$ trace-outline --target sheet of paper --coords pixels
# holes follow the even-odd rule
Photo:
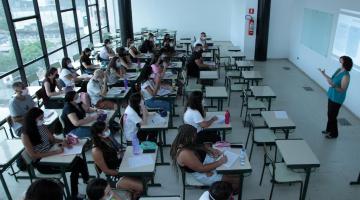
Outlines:
[[[153,159],[151,155],[147,155],[144,154],[140,155],[135,155],[129,158],[128,163],[129,161],[129,167],[135,167],[133,168],[140,167],[153,164]]]
[[[224,151],[224,155],[226,155],[228,160],[225,164],[223,164],[225,167],[230,168],[235,162],[239,157],[239,155],[234,153],[230,151]]]
[[[168,71],[166,73],[165,71],[164,78],[171,78],[174,74],[172,72]]]
[[[171,94],[171,90],[164,88],[160,88],[157,93],[158,96],[165,96],[166,95]]]
[[[44,118],[48,118],[52,116],[54,113],[54,111],[52,110],[45,110],[44,113]]]
[[[288,117],[286,111],[274,111],[275,115],[276,118],[279,119],[287,119]]]
[[[120,94],[122,90],[118,88],[112,88],[106,93],[109,95],[116,95]]]
[[[167,121],[157,113],[155,113],[152,117],[151,115],[150,123],[154,124],[155,125],[163,124]]]
[[[80,154],[82,151],[83,145],[77,144],[79,145],[75,145],[70,148],[65,147],[64,150],[63,154],[64,156],[69,155]]]
[[[217,119],[218,118],[215,122],[216,123],[224,123],[225,121],[225,116],[223,115],[216,115]]]

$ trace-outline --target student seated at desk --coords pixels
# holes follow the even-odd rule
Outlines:
[[[38,179],[33,182],[26,191],[24,200],[41,200],[45,199],[58,200],[63,200],[64,196],[64,187],[61,182],[57,181],[58,180],[46,179]]]
[[[206,34],[207,33],[203,32],[199,35],[201,36],[195,41],[194,46],[195,48],[197,44],[201,44],[204,48],[205,49],[209,48],[208,47],[207,43]]]
[[[100,178],[97,178],[90,180],[87,186],[86,191],[88,198],[88,200],[122,200],[118,194],[112,190],[110,186],[106,180]]]
[[[92,136],[94,145],[92,149],[92,154],[95,164],[97,168],[100,172],[104,172],[106,176],[111,188],[122,189],[129,190],[132,194],[131,199],[136,199],[143,193],[143,188],[141,180],[131,177],[120,177],[118,171],[121,162],[122,156],[121,158],[122,152],[116,146],[110,138],[110,131],[104,122],[95,122],[91,128]]]
[[[170,111],[170,106],[169,102],[162,100],[156,99],[155,95],[156,96],[161,86],[161,78],[160,76],[156,76],[153,81],[151,78],[151,74],[153,73],[151,66],[146,65],[142,70],[139,77],[139,81],[141,84],[141,92],[144,98],[145,105],[150,108],[158,108],[166,111]]]
[[[99,65],[96,65],[92,64],[92,62],[90,58],[91,53],[91,49],[89,48],[85,48],[82,53],[80,59],[80,68],[82,72],[83,73],[92,74],[95,69],[99,67]]]
[[[40,172],[45,174],[49,174],[60,173],[60,169],[58,166],[52,165],[43,164],[38,161],[45,157],[63,153],[63,147],[68,147],[69,145],[65,138],[65,140],[56,139],[43,123],[44,123],[44,112],[40,109],[35,107],[30,109],[25,118],[24,129],[23,133],[21,138],[24,145],[26,151],[33,160],[33,166]],[[84,197],[78,193],[78,184],[79,174],[81,174],[85,184],[89,179],[89,173],[87,170],[86,163],[81,157],[76,157],[71,166],[71,167],[66,169],[67,172],[71,172],[70,178],[71,182],[71,189],[72,199],[80,199],[77,197]],[[55,150],[50,150],[53,145],[59,145],[59,148]]]
[[[135,93],[130,96],[129,100],[129,104],[126,108],[124,112],[123,119],[122,123],[123,127],[124,134],[128,143],[132,141],[133,134],[136,133],[139,140],[140,141],[144,141],[148,140],[151,141],[156,142],[156,134],[140,130],[141,125],[145,123],[146,123],[148,115],[148,111],[145,106],[140,93]]]
[[[121,64],[125,69],[129,69],[131,64],[132,64],[132,63],[131,59],[129,55],[125,49],[124,47],[118,47],[117,49],[116,47],[116,52],[120,59],[121,60],[119,60]]]
[[[93,121],[94,121],[98,118],[98,114],[91,115],[86,117],[86,113],[96,112],[98,110],[93,108],[84,106],[82,102],[81,101],[79,94],[78,94],[74,91],[70,91],[66,93],[65,98],[65,104],[62,113],[61,118],[64,124],[64,133],[65,135],[70,133],[70,132],[76,135],[80,138],[89,137],[91,136],[90,128],[88,127],[81,127],[81,126]]]
[[[216,142],[221,140],[220,136],[218,136],[216,132],[203,130],[203,128],[207,128],[207,127],[211,126],[211,124],[217,120],[216,116],[213,117],[209,120],[205,120],[205,113],[204,108],[202,103],[203,99],[203,93],[199,91],[193,91],[188,98],[188,100],[183,118],[185,124],[188,124],[196,128],[197,132],[197,137],[196,139],[197,143],[202,144],[207,142],[216,143]]]
[[[128,38],[127,41],[127,45],[128,51],[133,62],[137,62],[137,59],[140,55],[141,57],[141,54],[135,46],[134,41],[130,38]]]
[[[62,64],[61,71],[59,77],[62,82],[63,86],[63,87],[68,86],[72,86],[75,84],[79,83],[84,80],[88,82],[89,78],[79,78],[79,76],[77,73],[75,68],[73,67],[71,59],[67,57],[64,57],[62,60]]]
[[[188,76],[196,78],[200,78],[200,70],[208,70],[210,69],[210,65],[204,64],[203,61],[202,52],[203,54],[202,45],[200,44],[196,44],[195,48],[190,58],[189,58],[186,68],[187,66],[187,74]]]
[[[167,56],[173,56],[176,52],[172,42],[168,41],[166,41],[163,43],[163,47],[160,50],[160,54]]]
[[[170,34],[166,33],[164,36],[162,43],[162,46],[165,46],[165,43],[169,43],[172,42],[171,37],[170,39]]]
[[[89,95],[91,100],[91,104],[95,106],[96,108],[101,109],[117,109],[117,105],[113,101],[107,100],[104,99],[107,93],[108,88],[107,87],[107,74],[103,71],[101,69],[97,69],[96,71],[95,69],[94,75],[90,80],[87,85],[87,92]]]
[[[44,82],[43,80],[42,90],[44,91],[44,95],[43,93],[42,97],[45,108],[51,109],[52,108],[54,109],[63,107],[63,103],[62,102],[54,101],[50,101],[50,97],[55,96],[57,96],[63,94],[64,92],[61,85],[58,81],[59,76],[57,68],[52,67],[46,72]],[[55,91],[57,87],[59,91]]]
[[[235,176],[224,175],[216,173],[216,168],[227,162],[227,158],[225,155],[221,155],[221,152],[217,150],[207,146],[199,146],[195,141],[197,136],[195,127],[185,124],[179,127],[179,131],[177,136],[172,144],[170,151],[170,155],[173,162],[173,166],[178,166],[186,172],[191,174],[196,180],[203,184],[208,186],[212,185],[215,181],[223,181],[231,183],[235,192],[238,187],[238,178]],[[223,156],[219,159],[218,158],[219,156]]]
[[[115,52],[112,50],[112,46],[111,46],[112,44],[110,39],[105,39],[104,42],[104,47],[101,49],[99,54],[98,55],[99,60],[103,63],[106,64],[108,64],[111,58],[115,56]]]
[[[12,127],[14,130],[16,135],[19,136],[21,135],[22,128],[24,121],[24,117],[27,112],[32,108],[35,107],[35,103],[30,95],[26,85],[21,82],[14,82],[12,86],[13,89],[15,93],[10,99],[8,104],[11,118],[13,125],[12,123]]]
[[[123,84],[119,79],[123,77],[126,73],[126,69],[125,68],[121,63],[121,58],[117,56],[116,56],[112,58],[106,70],[107,78],[107,85],[110,87],[122,87],[123,85]]]
[[[218,182],[214,182],[210,187],[209,190],[203,193],[199,200],[229,200],[233,199],[233,194],[232,196],[233,191],[232,186],[230,183],[222,181],[216,181]]]
[[[151,32],[150,34],[149,32],[148,37],[142,44],[140,50],[141,53],[153,53],[156,47],[154,42],[155,38],[154,40],[154,36]]]
[[[151,61],[152,74],[151,77],[156,82],[160,82],[161,84],[161,81],[165,74],[166,69],[163,64],[164,64],[163,60],[163,56],[160,55],[162,54],[155,54]]]

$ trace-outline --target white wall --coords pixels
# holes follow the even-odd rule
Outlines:
[[[335,33],[337,21],[337,16],[340,9],[348,9],[358,11],[360,11],[360,5],[359,0],[333,0],[330,2],[327,0],[319,0],[315,1],[311,0],[303,0],[299,1],[295,1],[292,12],[293,14],[291,25],[288,30],[290,30],[289,45],[289,60],[291,61],[325,89],[327,89],[328,85],[317,69],[319,67],[325,67],[327,73],[332,74],[339,66],[338,60],[333,58],[331,55],[333,40]],[[304,8],[310,8],[334,14],[333,26],[331,40],[327,57],[324,57],[302,45],[300,42],[302,29],[303,15]],[[360,93],[358,90],[360,83],[360,72],[355,70],[350,71],[351,79],[345,103],[346,107],[359,117],[360,117]]]
[[[177,30],[177,36],[182,37],[190,37],[194,36],[198,37],[202,31],[203,31],[218,41],[230,41],[231,12],[230,14],[231,6],[231,1],[207,0],[132,0],[132,11],[134,32],[139,31],[142,27],[155,28],[164,28],[172,30]]]
[[[231,15],[231,30],[230,39],[233,44],[233,45],[238,46],[242,49],[244,49],[245,20],[245,14],[246,0],[232,0]]]
[[[268,58],[288,58],[289,52],[289,36],[290,38],[289,29],[292,18],[292,12],[293,8],[294,0],[271,0],[270,21],[269,29],[268,44]]]

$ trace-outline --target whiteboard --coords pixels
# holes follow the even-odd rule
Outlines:
[[[301,43],[305,46],[325,57],[327,57],[328,53],[329,46],[333,21],[333,16],[332,14],[316,10],[305,8],[303,18],[303,23],[301,39]]]

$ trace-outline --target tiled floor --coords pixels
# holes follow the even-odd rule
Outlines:
[[[340,134],[338,139],[334,140],[326,140],[320,132],[324,128],[326,121],[327,102],[326,93],[317,85],[287,60],[270,60],[266,62],[255,62],[255,69],[260,71],[265,78],[263,84],[271,86],[277,96],[272,105],[272,110],[286,110],[289,116],[295,123],[297,127],[295,131],[290,137],[296,138],[300,137],[306,140],[309,145],[320,160],[321,166],[311,174],[307,197],[306,199],[327,200],[351,200],[360,199],[360,186],[350,186],[348,183],[356,178],[360,170],[359,142],[360,140],[359,130],[360,120],[342,107],[339,117],[345,118],[353,125],[349,126],[340,126]],[[271,187],[269,180],[269,173],[265,173],[265,177],[262,186],[259,186],[261,172],[263,153],[261,148],[255,146],[251,163],[254,171],[249,176],[244,179],[243,194],[244,199],[268,199]],[[175,195],[181,193],[181,181],[180,177],[178,178],[172,166],[158,166],[155,181],[161,183],[162,187],[158,188],[154,187],[149,189],[149,195]],[[225,108],[231,111],[231,118],[233,126],[233,132],[226,137],[231,142],[244,142],[248,129],[243,127],[239,116],[241,101],[238,93],[233,93],[231,100],[231,106],[227,108],[227,103],[224,104]],[[273,199],[278,200],[289,200],[298,199],[299,185],[276,185],[274,190]],[[29,181],[20,180],[17,184],[13,178],[6,175],[5,177],[14,198],[18,199],[29,185]],[[196,189],[187,191],[186,199],[193,200],[197,200],[203,191]],[[168,143],[170,143],[176,134],[177,130],[170,130],[168,133]],[[177,113],[183,113],[182,98],[178,98],[178,102]],[[214,83],[216,85],[224,85],[224,77],[222,72],[222,78]],[[165,148],[165,158],[169,162],[169,148]],[[0,188],[0,199],[6,199],[2,187]],[[174,119],[176,125],[181,124],[182,119],[178,117]],[[314,91],[304,91],[304,86],[312,87]],[[93,166],[88,165],[94,175]],[[82,191],[84,191],[85,185],[80,185]],[[223,48],[222,55],[227,54]],[[229,43],[222,43],[223,47]],[[283,69],[288,66],[289,70]]]

